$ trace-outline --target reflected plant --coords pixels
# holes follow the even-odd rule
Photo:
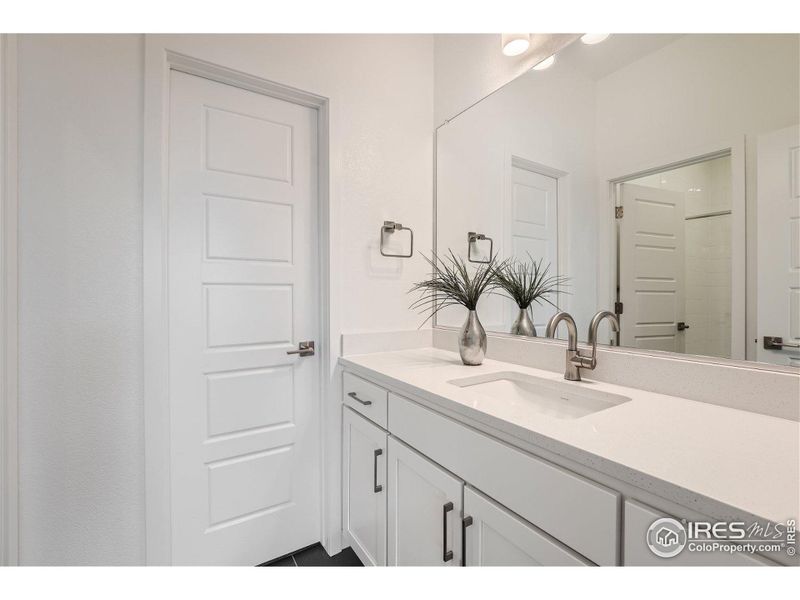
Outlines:
[[[529,261],[525,262],[514,259],[510,259],[497,264],[493,270],[496,286],[503,290],[517,305],[522,310],[527,310],[534,301],[538,304],[545,302],[558,309],[556,304],[547,297],[554,294],[569,293],[561,289],[568,284],[569,277],[549,274],[551,264],[543,265],[543,259],[536,261],[528,254]]]
[[[479,300],[484,293],[491,293],[498,285],[495,273],[499,265],[494,257],[472,270],[462,257],[455,255],[450,248],[443,260],[433,252],[431,258],[421,254],[432,268],[431,278],[417,283],[410,289],[409,293],[420,292],[420,298],[412,303],[410,308],[428,316],[420,327],[441,310],[449,306],[461,305],[471,311],[475,311]]]

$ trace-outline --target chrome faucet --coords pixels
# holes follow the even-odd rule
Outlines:
[[[580,355],[577,344],[577,330],[574,318],[562,310],[551,317],[546,328],[546,337],[554,337],[558,326],[562,320],[567,323],[568,337],[566,356],[566,362],[564,378],[570,381],[581,381],[580,368],[593,370],[596,366],[597,331],[602,320],[608,318],[615,332],[619,332],[619,322],[615,314],[609,311],[599,311],[592,319],[589,327],[588,342],[591,346],[591,356]]]

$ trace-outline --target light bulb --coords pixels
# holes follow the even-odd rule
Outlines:
[[[530,45],[530,35],[527,33],[516,33],[512,34],[501,34],[501,44],[503,54],[507,56],[517,56],[527,51]]]
[[[550,67],[554,64],[555,60],[555,55],[552,55],[547,58],[536,64],[536,65],[531,68],[538,71],[544,70]]]
[[[581,38],[581,40],[584,44],[591,45],[597,44],[607,39],[611,35],[607,33],[585,33]]]

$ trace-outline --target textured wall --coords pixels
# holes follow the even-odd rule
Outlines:
[[[25,564],[135,564],[144,562],[144,471],[142,386],[142,226],[143,42],[142,36],[20,36],[21,282],[20,348],[21,562]],[[343,36],[252,35],[177,36],[157,37],[172,49],[330,98],[330,163],[331,167],[333,342],[338,343],[340,331],[367,331],[417,328],[419,317],[408,310],[407,290],[426,270],[420,256],[408,261],[380,258],[377,245],[379,225],[388,218],[413,226],[419,250],[431,247],[433,36]]]
[[[142,139],[142,38],[137,36],[21,36],[19,41],[20,287],[20,564],[128,564],[143,561],[144,520],[142,424],[141,193]]]

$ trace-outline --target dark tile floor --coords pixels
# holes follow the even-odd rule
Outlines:
[[[347,548],[331,558],[319,543],[318,543],[286,556],[257,566],[301,566],[341,567],[364,566],[351,548]]]

